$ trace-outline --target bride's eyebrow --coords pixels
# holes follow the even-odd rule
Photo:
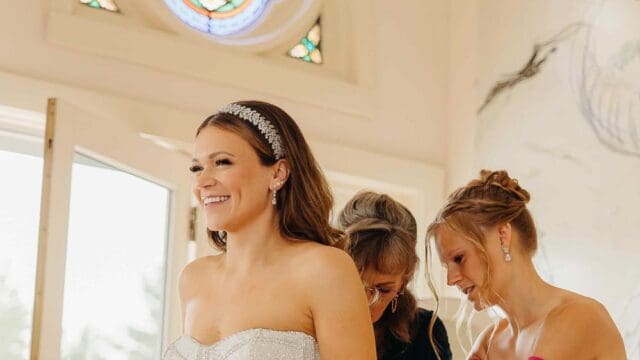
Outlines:
[[[207,158],[208,159],[212,159],[218,156],[219,155],[223,155],[221,154],[227,155],[231,157],[236,157],[233,154],[225,151],[216,151],[218,152],[213,152],[208,155]],[[200,161],[196,158],[194,158],[193,157],[192,162],[196,162]]]

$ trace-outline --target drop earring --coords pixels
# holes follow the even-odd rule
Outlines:
[[[393,299],[391,303],[391,309],[392,313],[395,313],[397,309],[398,297],[400,296],[397,294]]]
[[[508,247],[504,246],[503,245],[502,249],[504,256],[505,263],[506,262],[511,262],[512,260],[512,258],[509,251]]]
[[[277,183],[276,183],[273,189],[272,198],[272,205],[276,206],[277,204],[277,192],[280,187],[283,183],[284,182],[279,182]]]

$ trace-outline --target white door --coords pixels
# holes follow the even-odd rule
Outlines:
[[[47,108],[42,197],[31,353],[31,359],[158,359],[167,341],[180,334],[180,314],[176,283],[177,273],[187,260],[187,253],[190,199],[188,167],[190,162],[186,156],[160,147],[143,138],[122,119],[106,119],[61,99],[50,99]]]

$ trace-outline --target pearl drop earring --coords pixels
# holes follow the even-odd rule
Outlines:
[[[509,251],[508,247],[504,246],[503,245],[502,249],[504,256],[505,263],[506,262],[511,262],[512,260],[512,258]]]

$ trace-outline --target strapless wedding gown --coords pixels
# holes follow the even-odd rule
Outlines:
[[[252,360],[263,359],[268,360],[272,359],[291,360],[319,360],[320,356],[316,339],[305,333],[297,331],[282,331],[257,328],[242,331],[228,336],[211,345],[201,344],[185,334],[169,345],[162,360]]]

